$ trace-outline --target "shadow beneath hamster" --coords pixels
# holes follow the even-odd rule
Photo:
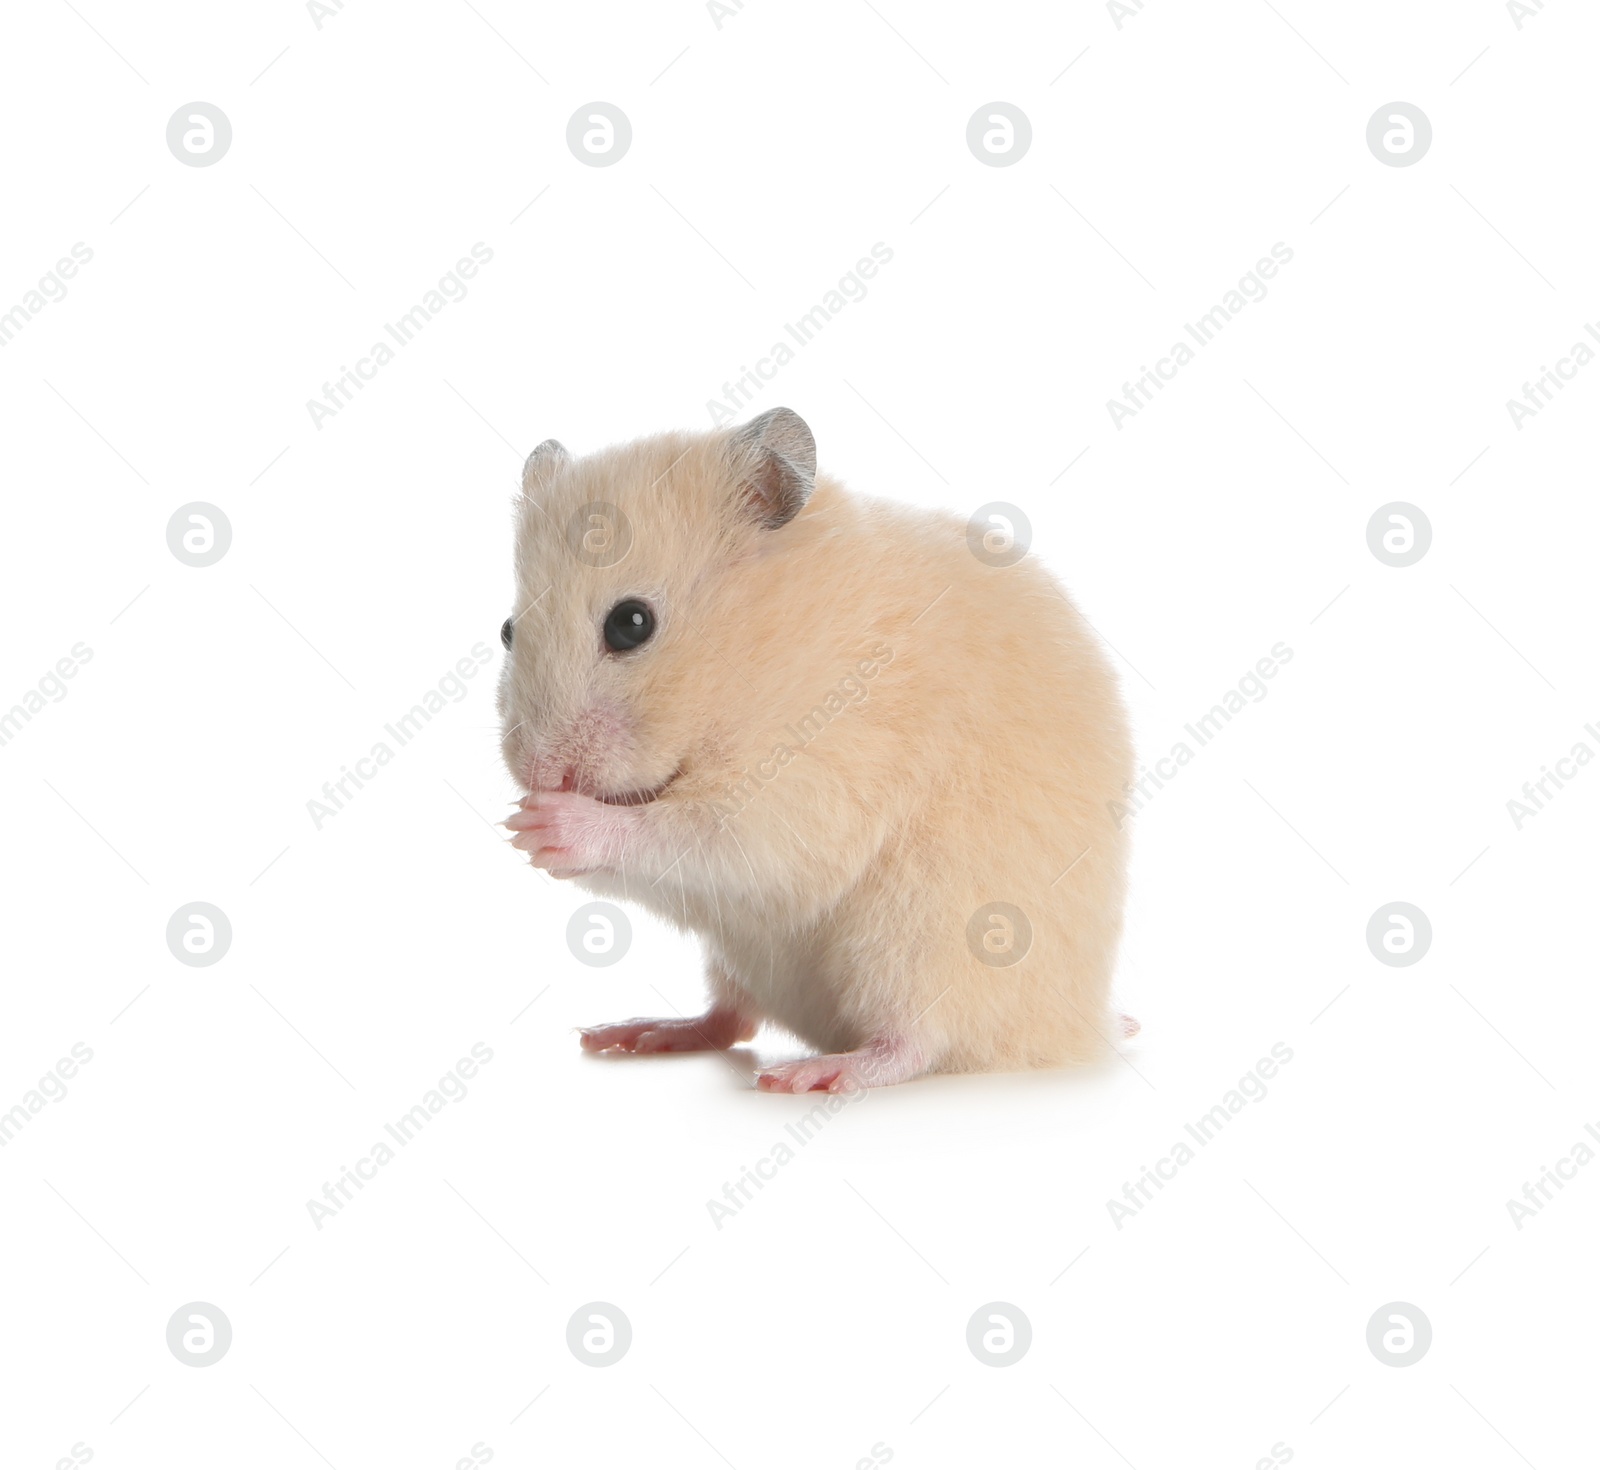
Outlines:
[[[728,1092],[746,1092],[767,1099],[815,1100],[831,1096],[918,1099],[926,1103],[991,1101],[1004,1107],[1044,1101],[1073,1102],[1115,1087],[1131,1086],[1140,1092],[1154,1088],[1135,1049],[1125,1045],[1095,1060],[1058,1067],[999,1072],[928,1073],[891,1086],[853,1089],[831,1094],[823,1090],[803,1093],[767,1092],[756,1086],[757,1074],[770,1066],[816,1054],[778,1031],[770,1044],[744,1043],[722,1050],[667,1051],[638,1053],[617,1049],[600,1052],[581,1052],[584,1063],[600,1065],[650,1064],[655,1066],[720,1064],[713,1069]]]
[[[765,1064],[758,1053],[745,1044],[722,1050],[710,1049],[645,1052],[635,1052],[617,1049],[596,1052],[579,1049],[583,1063],[606,1065],[646,1064],[663,1066],[720,1059],[751,1089],[755,1088],[755,1075]],[[728,1077],[729,1086],[736,1086],[735,1078]]]

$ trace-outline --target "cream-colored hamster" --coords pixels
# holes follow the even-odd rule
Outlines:
[[[823,1053],[761,1071],[761,1088],[796,1092],[898,1083],[926,1072],[1051,1067],[1096,1056],[1123,1027],[1108,1006],[1125,889],[1125,840],[1111,812],[1131,774],[1130,736],[1115,677],[1090,630],[1048,572],[1030,556],[1003,566],[957,517],[861,496],[817,472],[813,435],[795,412],[778,407],[733,430],[664,434],[576,459],[552,439],[528,457],[518,515],[516,612],[501,631],[508,653],[499,694],[505,763],[527,794],[507,824],[534,864],[606,898],[635,901],[702,936],[711,1002],[701,1017],[626,1021],[583,1031],[585,1049],[645,1052],[728,1048],[772,1021]]]

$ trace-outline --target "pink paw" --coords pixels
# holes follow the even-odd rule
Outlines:
[[[821,1090],[836,1093],[897,1084],[920,1074],[926,1067],[924,1055],[918,1047],[904,1040],[880,1040],[852,1052],[825,1055],[776,1065],[757,1073],[756,1084],[760,1090],[784,1093],[802,1093]]]
[[[523,798],[517,811],[501,824],[514,832],[511,846],[530,853],[532,864],[560,877],[570,877],[617,865],[627,850],[629,835],[636,817],[632,809],[616,807],[570,791],[540,791]]]
[[[774,1065],[758,1073],[756,1079],[758,1089],[771,1092],[802,1093],[821,1090],[831,1092],[854,1090],[861,1084],[854,1080],[852,1068],[853,1054],[834,1054]]]
[[[690,1018],[640,1019],[580,1029],[580,1043],[584,1050],[592,1052],[616,1050],[637,1054],[723,1050],[740,1041],[748,1040],[755,1034],[756,1026],[736,1015],[713,1011],[706,1015]]]

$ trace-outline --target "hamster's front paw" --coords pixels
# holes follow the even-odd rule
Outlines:
[[[556,877],[575,877],[618,865],[626,853],[637,814],[632,809],[614,806],[570,791],[538,791],[522,799],[519,810],[501,824],[514,832],[512,846],[530,853],[533,865],[550,871]]]

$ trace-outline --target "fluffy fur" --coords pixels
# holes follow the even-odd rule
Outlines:
[[[1110,811],[1132,773],[1129,733],[1115,677],[1094,636],[1050,574],[1030,556],[1003,570],[976,558],[960,518],[856,495],[806,462],[810,434],[792,412],[774,409],[745,430],[655,436],[576,460],[552,442],[530,456],[517,525],[515,632],[500,691],[506,765],[529,793],[510,825],[535,862],[601,896],[638,902],[704,938],[712,1005],[705,1018],[596,1027],[584,1044],[641,1051],[730,1045],[770,1020],[826,1054],[768,1071],[762,1085],[793,1091],[904,1080],[921,1072],[1046,1068],[1095,1056],[1118,1027],[1108,1003],[1125,890],[1125,842]],[[658,619],[654,637],[630,653],[608,653],[600,631],[608,610],[627,597],[647,601]],[[1031,946],[1009,966],[982,963],[968,933],[1006,935],[996,904],[1014,905],[1032,925]],[[625,523],[632,546],[614,566],[605,539]]]

